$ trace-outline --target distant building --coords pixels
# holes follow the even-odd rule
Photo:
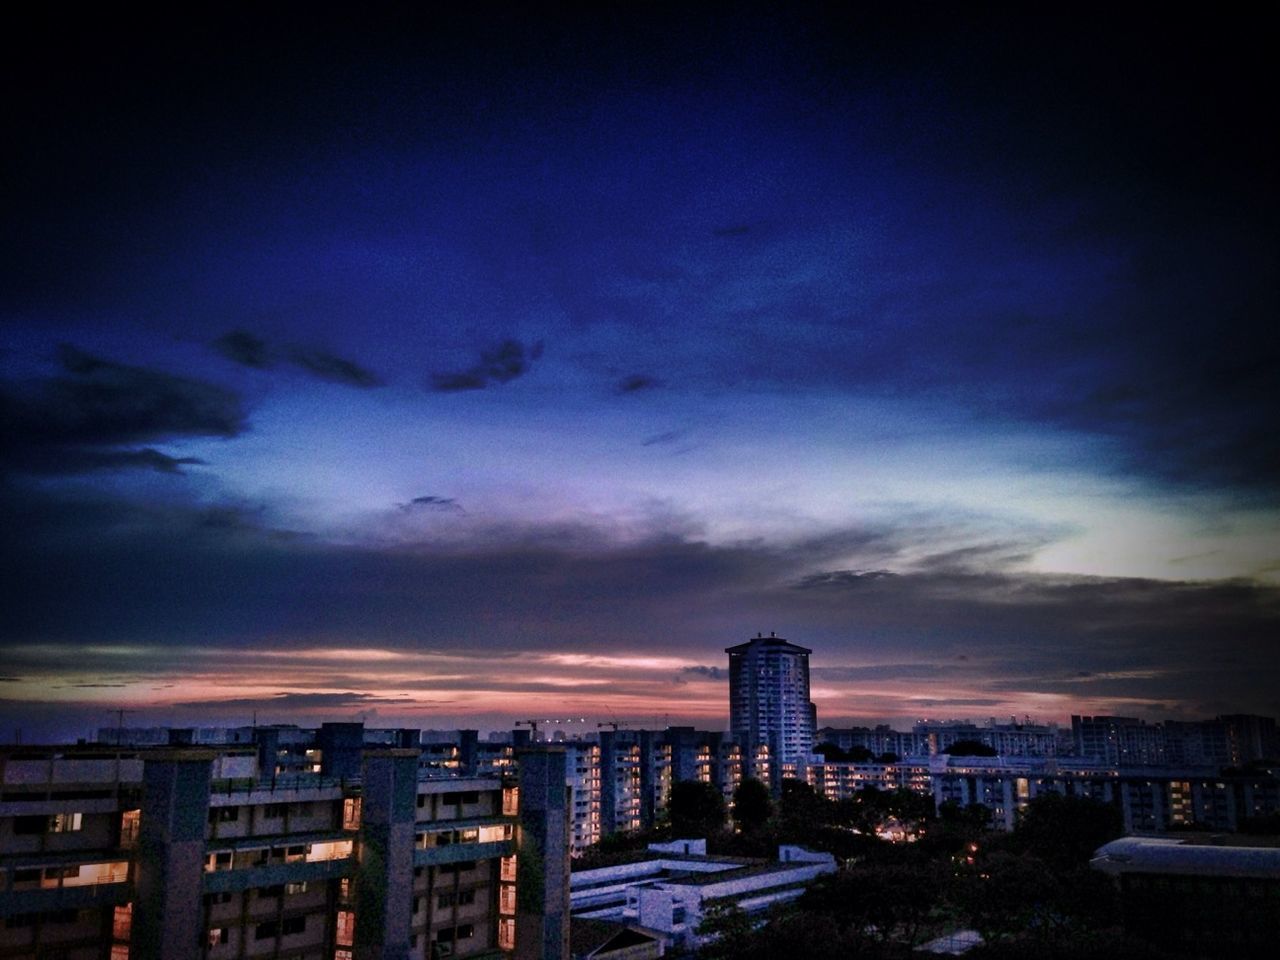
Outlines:
[[[816,709],[810,698],[809,649],[771,635],[767,638],[760,636],[745,643],[726,648],[729,659],[730,731],[737,743],[747,750],[766,745],[773,761],[771,778],[776,784],[790,766],[801,775],[812,754],[816,728]]]

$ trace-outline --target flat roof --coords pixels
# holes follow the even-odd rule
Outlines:
[[[1187,839],[1160,837],[1126,837],[1106,844],[1097,850],[1089,863],[1092,867],[1112,875],[1135,873],[1269,879],[1280,879],[1280,847],[1227,845],[1204,841],[1198,838]]]
[[[812,650],[802,647],[783,638],[771,636],[772,637],[757,637],[740,644],[725,648],[725,652],[732,654],[748,652],[754,646],[762,646],[781,648],[785,648],[792,652],[806,654],[811,654]]]

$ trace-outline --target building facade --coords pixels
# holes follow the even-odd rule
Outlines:
[[[522,841],[536,834],[555,842],[529,861],[539,877],[526,883],[540,891],[568,890],[566,791],[563,752],[508,777],[419,777],[419,749],[357,747],[354,775],[259,776],[258,752],[251,748],[7,748],[0,756],[0,956],[8,960],[268,960],[428,960],[443,956],[563,957],[547,933],[525,951],[517,950],[517,898]],[[557,912],[548,893],[545,908],[526,897],[527,922],[541,928],[567,923],[567,907]],[[519,806],[521,793],[561,800],[526,811]],[[338,742],[332,747],[347,764],[351,744]]]
[[[767,638],[761,636],[725,650],[729,657],[730,730],[735,741],[746,750],[765,745],[773,761],[772,779],[777,780],[784,765],[804,766],[812,756],[816,727],[816,710],[810,699],[809,650],[772,635]]]

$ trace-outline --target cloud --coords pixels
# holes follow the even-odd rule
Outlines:
[[[650,436],[641,441],[641,445],[646,447],[651,446],[669,444],[677,441],[685,435],[684,431],[670,431]]]
[[[792,585],[794,589],[805,590],[820,588],[840,588],[844,589],[865,586],[898,576],[890,571],[880,570],[859,571],[855,570],[835,570],[811,574],[800,579]]]
[[[497,345],[482,352],[479,363],[465,370],[448,373],[433,374],[431,378],[432,389],[439,392],[453,392],[482,389],[494,384],[506,384],[527,373],[534,361],[541,357],[543,350],[542,341],[537,341],[526,350],[523,344],[513,339],[506,339]]]
[[[416,508],[420,508],[461,513],[465,513],[465,511],[455,498],[449,498],[432,495],[426,495],[414,498],[407,503],[398,505],[401,510],[407,512]]]
[[[64,344],[59,355],[67,375],[48,377],[18,390],[10,387],[0,392],[0,422],[4,427],[0,450],[9,469],[40,474],[77,473],[107,469],[140,468],[175,474],[197,459],[176,458],[150,448],[128,449],[133,444],[202,436],[235,437],[246,428],[246,415],[236,394],[207,382],[104,360]]]
[[[672,679],[718,681],[723,648],[766,624],[814,651],[815,698],[826,716],[913,715],[922,701],[1020,713],[1106,712],[1121,695],[1195,714],[1206,703],[1231,702],[1241,712],[1275,713],[1280,685],[1273,641],[1280,631],[1280,589],[1246,581],[1170,581],[1038,574],[980,559],[960,568],[947,550],[924,551],[932,566],[912,562],[923,539],[954,546],[983,532],[959,524],[945,540],[935,524],[910,519],[784,543],[707,543],[688,530],[659,530],[638,539],[603,528],[477,526],[466,539],[379,544],[334,543],[288,536],[257,510],[132,506],[60,492],[10,490],[0,501],[0,578],[6,615],[5,658],[13,674],[98,682],[123,669],[146,680],[242,669],[285,686],[305,685],[358,692],[444,690],[493,702],[564,696],[583,678],[583,667],[536,657],[550,654],[618,658],[591,668],[591,697],[628,697],[626,709],[639,716],[665,712]],[[362,648],[414,657],[425,648],[454,659],[416,669],[406,660],[359,656]],[[212,659],[192,658],[191,648],[225,651]],[[1013,541],[1002,529],[985,543]],[[110,656],[143,644],[144,653]],[[252,658],[264,646],[279,656]],[[676,656],[690,668],[659,661]]]
[[[662,381],[650,375],[637,373],[627,376],[617,383],[616,392],[623,395],[656,389],[664,385]]]
[[[31,449],[22,465],[26,472],[37,474],[78,474],[102,470],[125,469],[144,469],[167,474],[180,475],[184,466],[205,465],[207,461],[192,457],[173,457],[151,448],[128,450],[112,449],[62,448],[48,448],[43,451]]]
[[[289,358],[295,365],[321,379],[363,389],[375,388],[383,385],[382,380],[375,374],[354,362],[317,349],[305,349],[299,348],[290,353]]]
[[[315,347],[293,347],[284,354],[291,364],[319,379],[363,389],[375,388],[383,385],[383,381],[376,374],[357,363]],[[211,344],[220,354],[236,363],[256,369],[267,369],[276,366],[278,356],[264,339],[242,329],[229,331]]]
[[[419,702],[407,695],[384,697],[361,692],[348,691],[332,693],[310,693],[280,692],[268,696],[184,701],[172,704],[176,707],[216,707],[220,709],[239,709],[250,708],[295,711],[389,705],[404,706]]]
[[[226,358],[242,365],[258,369],[265,369],[275,365],[275,360],[269,351],[266,341],[242,329],[238,329],[229,332],[212,342],[213,347]]]
[[[694,674],[714,680],[722,680],[728,677],[727,671],[719,667],[703,665],[684,666],[681,670],[681,673]]]

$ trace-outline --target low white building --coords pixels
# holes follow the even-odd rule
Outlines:
[[[705,855],[705,841],[684,841],[650,846],[651,858],[616,866],[574,872],[571,877],[571,909],[573,917],[631,922],[662,933],[669,945],[695,949],[701,942],[697,932],[711,903],[732,903],[749,914],[765,912],[775,904],[798,898],[813,879],[836,870],[834,856],[793,846],[781,846],[777,862]]]

